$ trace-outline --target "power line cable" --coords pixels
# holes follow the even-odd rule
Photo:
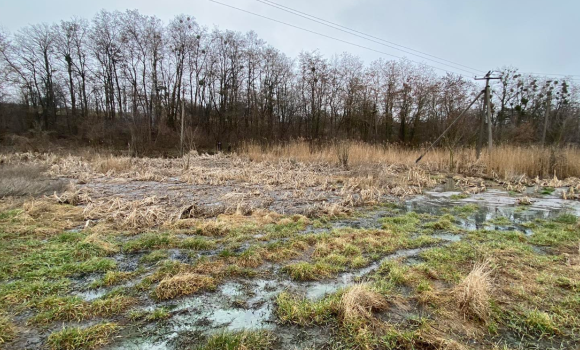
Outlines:
[[[301,30],[327,38],[371,51],[400,59],[404,58],[403,57],[395,55],[382,51],[371,48],[344,40],[327,35],[311,30],[288,23],[278,20],[246,10],[227,4],[214,0],[208,0],[211,2],[227,7],[259,17]],[[472,78],[470,75],[469,77],[462,73],[450,71],[443,68],[438,67],[427,64],[423,62],[407,59],[411,62],[424,65],[432,68],[444,71],[448,73],[457,74],[465,77]]]
[[[527,72],[523,72],[519,74],[523,74],[533,75],[546,76],[553,76],[572,77],[580,77],[580,75],[570,74],[557,74],[539,73]]]
[[[256,1],[309,20],[326,26],[349,34],[399,51],[441,64],[449,67],[467,72],[471,74],[483,72],[484,71],[473,68],[442,58],[389,41],[351,28],[346,27],[341,25],[291,8],[268,0],[256,0]],[[438,60],[448,62],[456,66],[454,66],[441,62],[435,60],[424,56],[432,57]],[[464,70],[466,69],[455,67],[457,66],[467,68],[470,70]],[[413,52],[421,53],[421,55],[414,53]]]

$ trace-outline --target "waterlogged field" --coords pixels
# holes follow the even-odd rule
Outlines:
[[[578,180],[487,179],[430,172],[427,168],[379,165],[346,170],[329,164],[288,161],[252,161],[238,156],[201,156],[170,160],[16,154],[4,158],[2,187],[12,189],[0,205],[0,347],[7,349],[517,349],[577,349],[580,345],[580,202],[575,199],[580,188]]]

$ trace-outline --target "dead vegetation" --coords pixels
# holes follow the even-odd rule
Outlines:
[[[84,210],[85,217],[90,220],[97,220],[102,219],[114,225],[119,229],[131,229],[135,230],[145,228],[156,227],[175,218],[176,212],[169,210],[164,206],[157,204],[157,200],[155,196],[151,196],[140,200],[129,201],[117,198],[106,199],[89,203]]]
[[[456,286],[453,292],[459,307],[463,312],[466,317],[474,317],[484,322],[489,321],[490,309],[490,294],[492,290],[491,270],[489,260],[484,262],[475,264],[472,270],[462,282]]]
[[[573,177],[580,177],[580,154],[575,146],[556,148],[544,148],[533,146],[526,147],[502,145],[494,148],[491,155],[485,153],[480,161],[476,161],[475,152],[472,148],[462,148],[455,151],[455,158],[462,160],[453,166],[455,171],[467,175],[497,174],[500,178],[505,179],[520,175],[525,175],[531,178],[549,178],[556,175],[562,178]],[[361,142],[350,142],[346,147],[343,143],[322,146],[314,150],[307,142],[296,141],[284,144],[265,148],[257,144],[249,143],[244,145],[245,152],[252,160],[263,160],[291,159],[302,162],[325,162],[331,164],[341,163],[341,149],[348,148],[348,165],[353,166],[362,166],[372,164],[396,164],[408,167],[413,167],[418,156],[422,153],[422,149],[404,149],[395,145],[373,145]],[[437,171],[446,172],[450,167],[449,153],[444,149],[437,149],[430,152],[420,163],[421,168],[430,171]]]
[[[363,321],[372,322],[374,321],[373,311],[384,311],[388,306],[387,300],[380,294],[370,289],[369,285],[363,284],[356,284],[348,289],[342,296],[340,306],[341,316],[344,322],[350,323],[363,320]]]

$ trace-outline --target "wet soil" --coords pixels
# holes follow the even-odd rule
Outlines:
[[[281,340],[280,348],[285,349],[285,345],[292,344],[293,348],[305,348],[321,344],[329,337],[329,330],[324,328],[298,328],[278,324],[275,315],[274,299],[281,291],[291,291],[314,301],[361,280],[377,269],[383,260],[397,259],[411,265],[419,262],[421,252],[432,247],[399,250],[361,269],[346,271],[333,278],[320,281],[304,282],[290,281],[288,276],[280,272],[280,266],[272,264],[263,268],[267,273],[253,279],[234,279],[220,285],[216,291],[165,302],[153,302],[143,309],[150,311],[159,307],[167,308],[172,315],[168,320],[146,324],[136,329],[126,330],[121,339],[110,346],[109,349],[176,349],[185,348],[193,341],[214,332],[264,329],[272,330]],[[529,206],[517,206],[517,198],[502,190],[491,190],[467,197],[453,200],[454,191],[432,191],[402,202],[395,208],[381,208],[370,210],[355,218],[334,221],[324,228],[307,227],[304,233],[324,233],[336,228],[380,228],[382,217],[414,212],[440,215],[450,212],[457,207],[473,204],[474,210],[458,217],[457,225],[463,230],[489,229],[498,230],[519,230],[527,234],[532,234],[522,224],[538,218],[547,219],[565,213],[571,213],[580,216],[580,202],[558,199],[557,194],[535,198]],[[439,246],[460,240],[463,236],[455,232],[442,231],[432,234],[441,240]],[[88,300],[98,297],[101,292],[91,291],[83,296]],[[395,313],[387,317],[402,318]],[[496,218],[504,218],[498,223],[493,223]]]

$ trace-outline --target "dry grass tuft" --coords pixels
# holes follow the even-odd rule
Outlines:
[[[211,289],[215,288],[215,280],[209,276],[191,273],[183,273],[162,280],[157,287],[155,291],[155,294],[158,299],[163,300],[172,299],[179,296],[190,295],[200,290],[207,289]]]
[[[488,321],[490,314],[490,294],[492,290],[492,285],[491,270],[489,260],[484,262],[475,264],[472,270],[463,281],[454,288],[453,293],[459,307],[463,312],[466,317],[475,317],[485,322]]]
[[[223,236],[227,235],[230,231],[229,226],[225,223],[220,221],[214,220],[210,220],[202,223],[197,226],[197,233],[204,236],[213,236],[211,237],[219,236]]]
[[[382,295],[370,289],[370,287],[366,284],[356,284],[348,289],[342,296],[340,306],[341,315],[344,322],[349,323],[357,321],[373,321],[374,319],[372,312],[385,310],[388,306],[388,303]]]
[[[22,206],[24,211],[18,215],[23,230],[28,225],[37,225],[43,223],[35,231],[36,233],[47,235],[59,233],[66,229],[71,229],[78,226],[83,223],[83,209],[79,207],[66,206],[57,204],[51,199],[43,199],[27,201]],[[44,230],[47,232],[41,232],[38,230]]]
[[[66,191],[60,194],[54,193],[53,195],[56,201],[60,204],[79,205],[89,203],[91,202],[91,198],[87,191],[85,190],[78,189],[71,185]]]
[[[9,342],[13,340],[16,334],[16,327],[12,322],[9,317],[1,313],[0,314],[0,349],[2,345],[3,344]]]

